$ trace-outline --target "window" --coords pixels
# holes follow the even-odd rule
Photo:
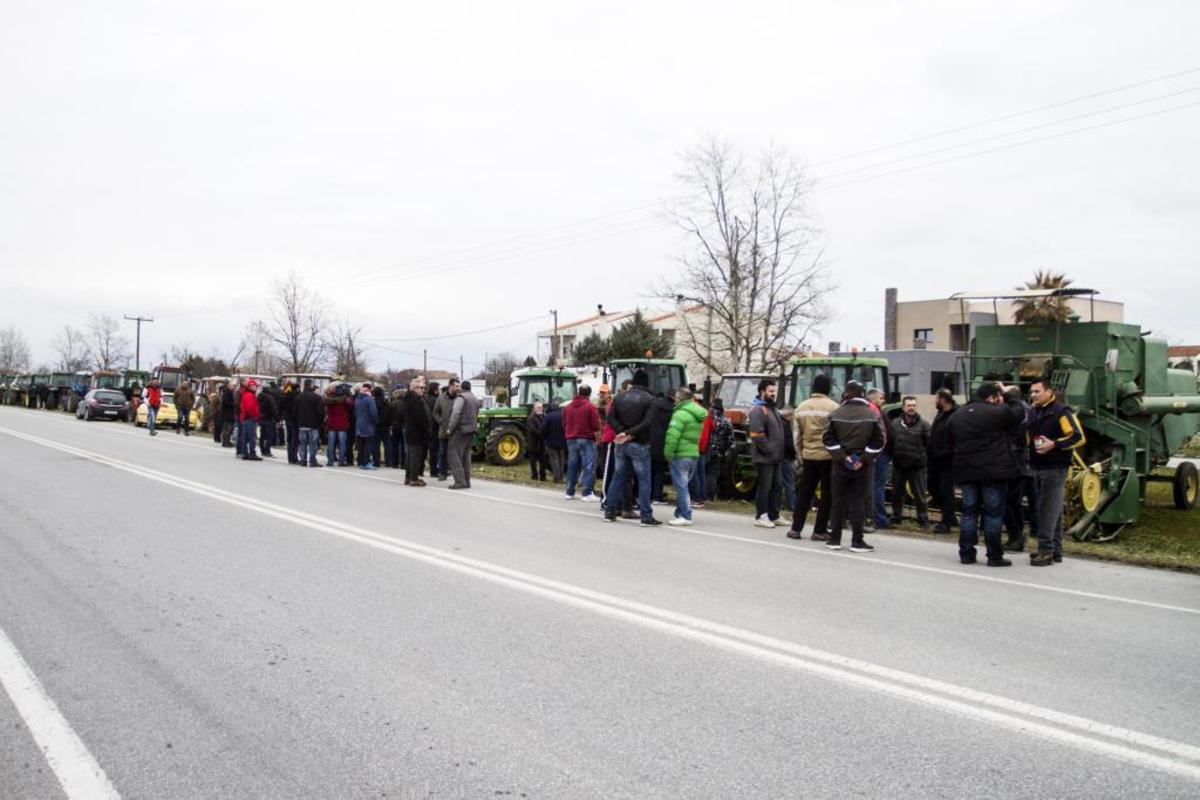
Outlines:
[[[932,344],[934,339],[933,334],[933,329],[927,328],[913,329],[913,340],[923,342],[927,344]]]
[[[955,395],[960,394],[960,381],[961,377],[958,372],[947,372],[931,371],[930,376],[930,394],[936,394],[938,390],[945,388],[950,389]]]

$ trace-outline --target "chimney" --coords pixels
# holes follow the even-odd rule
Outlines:
[[[885,288],[884,333],[885,350],[897,350],[897,338],[896,331],[897,321],[896,316],[898,297],[898,290],[894,287]]]

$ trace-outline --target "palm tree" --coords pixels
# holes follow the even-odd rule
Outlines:
[[[1068,304],[1069,298],[1064,296],[1019,298],[1015,302],[1014,321],[1019,324],[1050,324],[1067,322],[1073,313]],[[1024,290],[1064,289],[1074,282],[1063,274],[1056,274],[1049,271],[1036,270],[1034,279],[1016,288]]]

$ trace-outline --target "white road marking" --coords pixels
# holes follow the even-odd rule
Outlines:
[[[100,766],[64,717],[6,633],[0,628],[0,682],[13,702],[67,796],[84,800],[118,800],[119,795]]]
[[[950,569],[882,558],[877,555],[861,556],[842,551],[836,552],[823,548],[810,548],[790,542],[777,542],[708,530],[695,526],[684,529],[669,529],[664,525],[662,535],[699,536],[779,549],[808,556],[851,559],[863,564],[920,571],[962,579],[1014,586],[1034,590],[1200,616],[1200,608],[1180,606],[1128,597],[1044,584],[983,574],[970,568]],[[472,492],[456,493],[457,498],[470,498],[588,518],[599,522],[599,510],[584,510]],[[397,481],[365,471],[348,471],[352,468],[336,468],[332,472],[345,477],[385,482],[400,485]],[[212,452],[210,447],[184,440],[176,443]],[[128,435],[139,435],[121,428],[117,433]],[[430,486],[431,491],[447,491],[445,487]],[[503,485],[513,485],[498,481],[487,481]],[[286,461],[276,464],[286,465]]]
[[[1116,726],[825,651],[627,599],[351,526],[339,521],[285,507],[50,440],[0,427],[0,433],[96,462],[173,487],[319,532],[605,616],[852,686],[867,689],[1015,731],[1200,782],[1200,747]]]

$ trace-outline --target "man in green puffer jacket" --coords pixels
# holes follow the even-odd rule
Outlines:
[[[692,522],[692,512],[688,487],[699,458],[699,444],[704,423],[707,416],[706,410],[692,399],[692,391],[687,387],[681,387],[675,391],[676,404],[667,430],[663,453],[669,464],[672,481],[675,487],[677,499],[675,517],[667,523],[676,526],[690,526]]]

